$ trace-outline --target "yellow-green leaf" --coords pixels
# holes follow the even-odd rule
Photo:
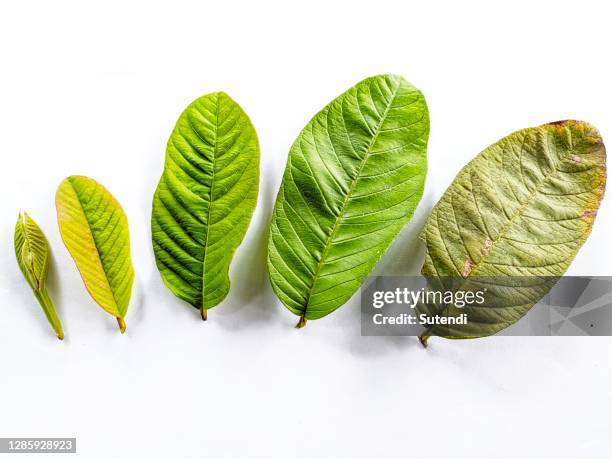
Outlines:
[[[15,252],[18,264],[25,278],[42,308],[44,313],[59,339],[62,340],[64,335],[61,323],[54,308],[45,286],[49,263],[50,252],[47,240],[43,232],[33,219],[25,212],[19,215],[15,228],[14,239]]]
[[[134,272],[130,255],[130,244],[127,218],[119,203],[104,187],[92,179],[84,176],[70,176],[61,183],[56,194],[56,203],[59,227],[63,241],[74,260],[90,295],[105,311],[116,317],[122,334],[126,326],[124,320],[129,304],[134,277]]]

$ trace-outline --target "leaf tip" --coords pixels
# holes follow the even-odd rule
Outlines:
[[[25,225],[25,224],[28,217],[27,211],[26,213],[25,210],[20,210],[18,214],[17,225]]]
[[[572,123],[575,122],[575,121],[567,119],[565,120],[559,120],[548,123],[548,124],[553,125],[557,125],[564,126]]]

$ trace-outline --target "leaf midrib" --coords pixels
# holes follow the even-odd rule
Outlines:
[[[34,256],[29,238],[29,233],[27,227],[27,217],[24,215],[21,216],[20,222],[23,234],[23,243],[21,253],[21,261],[26,269],[30,274],[35,284],[33,287],[36,289],[40,289],[40,284],[37,278],[38,277],[34,269]],[[26,248],[27,254],[25,260],[24,258],[23,248]]]
[[[32,236],[28,228],[28,216],[25,212],[22,216],[21,223],[24,238],[24,242],[27,246],[28,258],[29,265],[24,263],[24,265],[28,266],[36,282],[36,289],[40,290],[44,289],[45,277],[44,268],[48,258],[48,250],[44,254],[44,259],[41,264],[42,268],[40,273],[36,272],[34,260],[36,256],[31,241]],[[43,233],[41,238],[46,242]],[[38,230],[42,233],[39,227]],[[23,263],[26,260],[22,260]],[[40,279],[38,275],[38,274],[40,274]]]
[[[389,102],[382,115],[379,123],[375,130],[375,133],[370,142],[360,166],[349,186],[348,191],[342,204],[340,213],[337,217],[331,232],[327,239],[321,258],[318,263],[312,281],[302,316],[305,318],[308,311],[313,289],[319,277],[321,269],[332,245],[332,242],[343,218],[347,205],[351,198],[355,185],[359,179],[362,171],[370,156],[372,148],[377,139],[383,124],[393,104],[402,83],[399,80],[395,89],[394,89]],[[361,112],[359,106],[359,102],[357,99],[357,109]],[[346,134],[350,136],[349,132]]]
[[[217,150],[218,140],[219,114],[219,92],[216,93],[215,108],[214,138],[211,163],[212,167],[210,198],[207,215],[207,221],[205,235],[205,242],[203,248],[202,273],[201,304],[202,311],[204,310],[205,298],[205,292],[206,284],[205,280],[206,274],[206,261],[209,244],[209,237],[212,225],[210,219],[211,219],[212,209],[214,202],[213,196],[215,179],[215,163]]]

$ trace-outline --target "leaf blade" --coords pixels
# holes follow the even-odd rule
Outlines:
[[[589,235],[605,189],[606,177],[606,161],[605,148],[599,132],[586,122],[568,120],[521,130],[511,134],[485,149],[460,172],[433,210],[421,236],[428,248],[422,274],[429,277],[450,276],[469,278],[514,277],[527,279],[531,276],[556,277],[563,275]],[[464,333],[471,333],[475,337],[491,335],[512,324],[525,315],[537,300],[522,301],[517,297],[516,301],[509,299],[505,312],[498,312],[496,317],[486,311],[468,307],[463,310],[474,328],[465,327]],[[449,333],[447,329],[434,327],[427,333],[442,336]],[[421,311],[430,315],[450,313],[432,310],[421,304]]]
[[[305,319],[315,319],[325,316],[345,303],[358,288],[400,230],[411,217],[422,195],[426,171],[426,147],[429,130],[429,118],[426,104],[421,92],[402,78],[394,75],[381,75],[364,80],[338,97],[316,115],[301,132],[291,149],[275,205],[268,246],[268,268],[274,292],[290,311],[301,317],[299,325],[303,326]]]
[[[259,146],[256,131],[243,109],[225,93],[219,92],[203,96],[191,103],[180,116],[168,142],[165,166],[153,199],[152,226],[152,237],[156,263],[165,284],[176,296],[201,310],[202,318],[206,319],[206,311],[220,303],[229,292],[230,282],[228,273],[233,254],[244,238],[257,201],[259,174]]]
[[[124,320],[129,304],[134,278],[134,273],[130,252],[130,241],[127,217],[117,200],[101,185],[93,179],[82,176],[72,176],[65,179],[58,188],[56,195],[56,204],[58,220],[61,236],[79,271],[87,290],[100,307],[117,318],[122,334],[125,330]]]

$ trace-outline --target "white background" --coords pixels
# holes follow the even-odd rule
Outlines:
[[[427,188],[417,213],[374,272],[381,274],[417,273],[424,252],[416,237],[429,211],[463,165],[486,146],[517,129],[566,118],[589,120],[612,143],[611,52],[611,8],[605,1],[480,2],[373,0],[287,2],[256,1],[90,2],[2,0],[0,10],[0,436],[76,436],[82,458],[323,458],[488,457],[612,458],[610,437],[612,338],[494,338],[466,341],[431,340],[427,351],[413,338],[361,338],[358,296],[331,315],[298,331],[292,328],[296,320],[273,295],[265,271],[266,230],[289,147],[305,123],[330,100],[365,77],[380,73],[400,73],[424,92],[432,115]],[[163,166],[165,143],[181,110],[197,96],[223,89],[242,105],[258,130],[262,152],[259,202],[251,226],[231,268],[232,288],[227,300],[209,313],[209,322],[202,323],[195,310],[176,299],[163,285],[153,262],[149,224],[152,195]],[[129,218],[137,281],[123,337],[114,323],[89,297],[58,234],[53,197],[60,180],[73,173],[95,177],[119,199]],[[49,285],[67,335],[65,342],[57,341],[17,268],[11,243],[14,223],[19,210],[26,209],[47,234],[54,256]],[[612,275],[612,198],[605,198],[592,233],[571,267],[570,274]]]

